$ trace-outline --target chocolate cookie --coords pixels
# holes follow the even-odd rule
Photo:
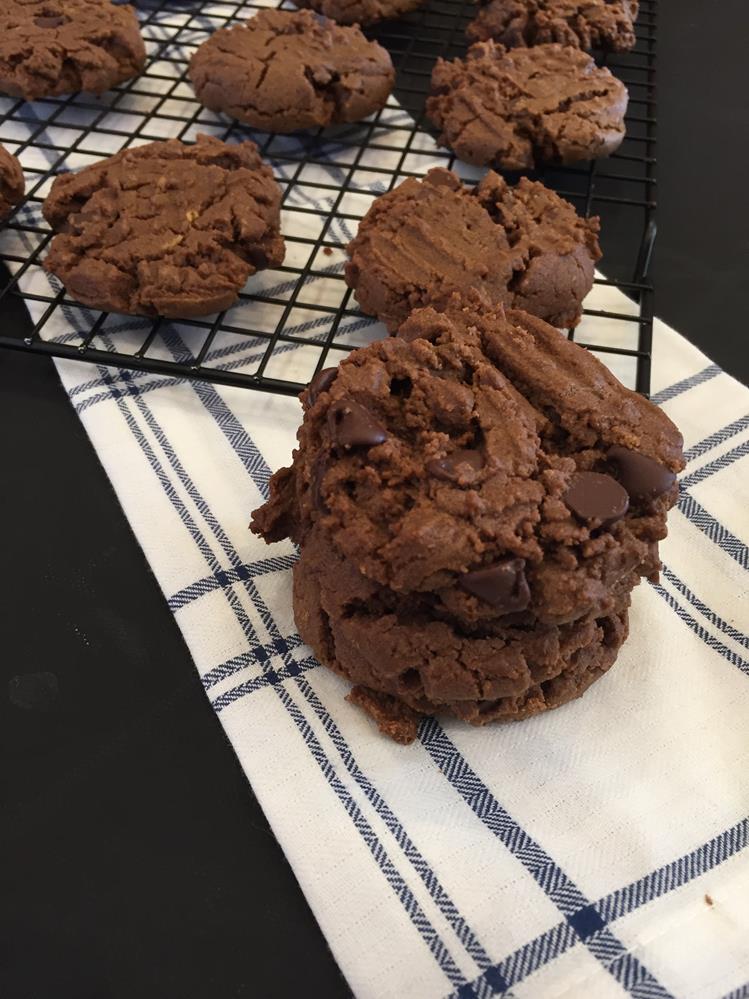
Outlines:
[[[598,219],[579,218],[572,206],[542,184],[524,178],[514,187],[491,171],[475,189],[465,187],[454,173],[437,167],[420,180],[410,178],[372,204],[348,250],[350,258],[345,273],[363,311],[382,320],[393,333],[413,308],[442,302],[452,291],[478,287],[492,302],[522,308],[561,328],[579,323],[582,301],[592,286],[595,263],[601,255],[597,239]]]
[[[0,92],[30,100],[82,91],[100,93],[142,72],[147,55],[133,6],[114,5],[108,0],[3,0],[0,10]]]
[[[279,230],[281,193],[270,168],[262,162],[254,142],[232,145],[201,134],[193,146],[172,139],[129,149],[75,173],[58,176],[43,206],[44,217],[59,234],[53,240],[44,267],[61,279],[71,296],[89,307],[130,314],[190,317],[221,311],[233,304],[247,279],[256,271],[282,263],[285,248]]]
[[[634,47],[636,40],[633,26],[638,12],[638,0],[479,0],[479,13],[467,28],[467,36],[474,41],[493,39],[509,48],[555,43],[589,50],[596,48],[618,52],[627,51]]]
[[[618,593],[610,612],[597,618],[590,615],[563,626],[539,625],[532,629],[510,624],[473,632],[428,613],[411,615],[383,605],[379,591],[331,546],[323,531],[313,528],[293,572],[293,605],[298,631],[322,663],[355,685],[348,698],[373,716],[384,733],[405,744],[415,737],[419,716],[448,713],[477,726],[496,721],[519,720],[561,705],[579,696],[614,663],[627,631],[628,589]]]
[[[421,6],[426,0],[298,0],[296,6],[311,9],[344,25],[358,24],[367,25],[387,19],[396,19]]]
[[[683,465],[680,434],[664,414],[646,400],[624,388],[595,357],[526,313],[491,308],[477,292],[452,296],[441,313],[431,307],[414,311],[397,336],[352,353],[333,374],[319,375],[302,398],[305,413],[292,466],[273,475],[269,501],[254,514],[253,529],[271,542],[287,535],[302,546],[302,559],[296,575],[295,606],[299,630],[321,659],[362,685],[405,700],[409,707],[426,712],[439,705],[473,721],[539,710],[571,695],[613,662],[624,627],[628,594],[640,577],[658,574],[657,544],[666,534],[666,513],[677,497],[675,474]],[[538,694],[538,684],[561,677],[549,699]],[[585,647],[586,667],[575,654]]]
[[[392,89],[395,77],[389,53],[375,42],[368,41],[357,27],[342,27],[309,11],[263,10],[242,25],[219,30],[198,48],[190,62],[189,74],[199,100],[211,110],[223,112],[254,127],[279,132],[358,121],[383,107]]]
[[[25,182],[23,172],[19,161],[0,144],[0,220],[6,219],[23,198],[25,191]]]
[[[508,50],[489,41],[472,45],[465,60],[438,61],[432,73],[432,95],[427,101],[427,115],[440,131],[439,144],[451,148],[461,160],[478,166],[489,165],[508,170],[528,169],[545,162],[570,163],[608,155],[617,149],[625,135],[624,117],[628,99],[627,88],[606,69],[597,67],[592,57],[576,48],[554,44]]]

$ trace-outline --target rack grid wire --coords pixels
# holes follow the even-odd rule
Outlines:
[[[144,0],[136,4],[149,55],[145,73],[100,97],[81,94],[29,103],[0,96],[0,141],[20,158],[27,180],[27,198],[0,233],[0,347],[132,369],[142,374],[199,379],[289,395],[298,393],[318,369],[336,364],[347,352],[385,334],[384,328],[361,312],[343,277],[345,246],[374,197],[436,165],[453,168],[469,183],[482,173],[457,161],[448,150],[438,148],[423,111],[432,68],[438,57],[453,58],[466,52],[465,28],[476,10],[471,0],[432,0],[399,21],[383,23],[365,32],[389,50],[398,76],[394,93],[384,109],[362,123],[294,135],[264,134],[206,110],[197,101],[187,78],[188,61],[198,45],[217,29],[244,20],[266,4],[221,0],[195,5],[186,0]],[[216,316],[179,321],[115,315],[81,307],[41,265],[52,234],[41,214],[41,205],[57,172],[79,168],[126,147],[168,137],[191,141],[202,131],[232,142],[252,138],[271,165],[283,192],[282,229],[287,248],[284,265],[252,276],[234,307]],[[599,58],[627,85],[630,95],[625,142],[612,157],[580,166],[548,168],[531,174],[570,200],[581,214],[601,216],[605,277],[598,274],[579,326],[568,335],[601,356],[622,380],[646,395],[649,390],[653,324],[653,288],[647,274],[655,236],[655,90],[657,0],[641,0],[636,45],[631,53]],[[617,247],[609,265],[606,244]]]

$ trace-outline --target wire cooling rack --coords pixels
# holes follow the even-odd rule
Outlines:
[[[149,54],[145,74],[98,98],[80,95],[31,103],[0,97],[0,141],[19,156],[27,178],[27,199],[0,234],[0,347],[158,373],[289,394],[297,394],[317,370],[337,363],[348,351],[384,334],[384,328],[360,312],[343,278],[344,248],[374,197],[436,165],[454,168],[469,182],[480,174],[437,147],[423,112],[435,58],[460,56],[466,49],[464,29],[476,10],[470,0],[432,0],[398,22],[387,22],[366,32],[390,51],[397,74],[396,92],[383,110],[362,124],[288,136],[256,132],[199,106],[185,73],[193,51],[216,29],[247,18],[264,3],[145,0],[136,4]],[[128,146],[165,138],[192,140],[201,131],[233,142],[252,137],[271,164],[283,191],[282,229],[287,249],[284,265],[251,278],[235,306],[220,315],[186,321],[125,317],[80,307],[41,266],[52,235],[40,209],[56,173],[84,166]],[[579,326],[569,336],[599,354],[621,379],[645,394],[649,390],[653,311],[648,269],[655,233],[655,93],[657,0],[641,0],[635,50],[603,60],[626,84],[630,93],[626,140],[613,157],[580,167],[547,169],[535,175],[574,203],[581,215],[601,215],[605,278],[598,275]]]

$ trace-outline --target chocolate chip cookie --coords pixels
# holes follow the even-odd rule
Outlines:
[[[130,6],[116,5],[107,0],[4,0],[0,6],[0,92],[30,100],[84,91],[99,94],[143,71],[146,53],[134,8]]]
[[[629,98],[625,87],[608,69],[597,67],[592,57],[578,49],[552,43],[509,50],[490,41],[474,44],[464,60],[438,61],[432,73],[432,91],[427,103],[427,115],[440,131],[439,144],[451,148],[461,160],[478,166],[488,165],[508,170],[530,169],[547,162],[571,163],[609,155],[618,148],[625,135],[624,116]]]
[[[509,623],[472,631],[430,613],[410,615],[398,610],[395,599],[387,607],[378,588],[361,575],[330,544],[323,531],[313,528],[293,572],[293,603],[298,632],[322,663],[355,685],[347,698],[372,716],[385,734],[404,744],[413,740],[421,716],[448,713],[474,725],[525,718],[561,705],[581,695],[593,681],[603,675],[614,662],[627,633],[630,591],[623,587],[608,612],[598,617],[588,615],[564,626],[538,625],[531,629]]]
[[[396,19],[421,6],[426,0],[299,0],[296,6],[311,9],[332,19],[340,24],[346,25],[355,24],[368,25],[387,19]]]
[[[25,191],[25,182],[23,172],[19,161],[0,144],[0,220],[6,219],[23,198]]]
[[[392,89],[395,77],[389,53],[375,42],[368,41],[357,27],[343,27],[309,11],[264,10],[242,25],[219,30],[198,48],[190,63],[189,74],[199,100],[211,110],[223,112],[254,127],[278,133],[339,123],[358,121],[383,107]]]
[[[454,173],[437,167],[420,180],[410,178],[373,203],[348,248],[350,258],[345,273],[363,311],[377,317],[394,333],[413,308],[441,302],[452,292],[474,287],[484,292],[491,302],[522,308],[561,328],[579,323],[582,300],[592,286],[595,262],[602,256],[597,240],[598,218],[581,219],[570,204],[543,185],[524,178],[514,187],[492,171],[473,189],[464,186]]]
[[[493,39],[507,47],[519,47],[550,43],[557,43],[589,50],[596,48],[617,52],[627,51],[634,47],[636,40],[633,26],[638,12],[638,0],[479,0],[479,13],[467,28],[467,36],[473,41]]]
[[[247,279],[258,270],[281,264],[285,247],[279,231],[281,191],[252,141],[231,145],[201,134],[193,145],[171,140],[129,149],[75,173],[58,176],[43,206],[44,217],[59,234],[54,237],[44,267],[58,276],[71,296],[89,307],[129,314],[192,317],[220,311],[233,304]]]
[[[683,465],[681,436],[666,416],[648,401],[624,388],[596,358],[532,315],[490,306],[478,292],[450,296],[443,309],[418,308],[402,325],[398,335],[352,353],[335,372],[322,372],[302,397],[305,412],[292,465],[272,477],[269,501],[254,514],[253,529],[270,541],[289,536],[302,547],[295,579],[295,611],[300,632],[323,661],[353,680],[425,713],[444,708],[475,723],[542,710],[574,695],[612,663],[624,634],[629,593],[641,576],[655,577],[659,566],[657,544],[666,534],[666,513],[677,497],[675,474]]]

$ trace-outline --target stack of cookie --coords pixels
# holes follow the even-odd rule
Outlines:
[[[666,513],[677,497],[676,473],[683,465],[681,436],[667,417],[647,400],[623,387],[597,359],[543,322],[523,312],[494,308],[480,292],[451,295],[440,307],[417,308],[401,323],[397,336],[352,353],[338,368],[321,372],[302,396],[304,416],[292,465],[272,476],[269,502],[254,513],[252,529],[270,542],[289,536],[302,547],[294,573],[294,611],[299,632],[322,662],[355,685],[351,698],[374,716],[383,731],[402,743],[413,739],[421,716],[445,711],[474,724],[524,717],[553,708],[580,694],[612,665],[627,634],[630,593],[641,577],[655,578],[659,569],[658,543],[666,534]]]

